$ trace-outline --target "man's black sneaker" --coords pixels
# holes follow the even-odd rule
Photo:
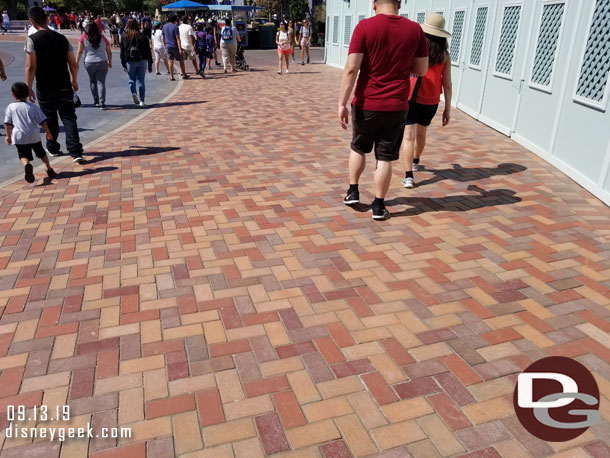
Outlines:
[[[46,171],[46,172],[49,178],[52,179],[56,178],[57,177],[57,173],[51,168]]]
[[[47,155],[52,157],[56,157],[63,156],[64,154],[64,153],[60,151],[56,152],[52,152],[48,150],[46,150]]]
[[[32,164],[29,163],[25,165],[25,179],[28,183],[32,183],[35,181],[35,177],[33,172],[33,168]]]
[[[84,158],[81,156],[77,156],[73,158],[73,162],[76,163],[82,164],[84,162]]]
[[[381,207],[373,207],[372,210],[373,213],[372,218],[375,220],[385,220],[389,218],[390,214],[386,208],[385,207],[379,208]]]
[[[345,205],[352,205],[357,204],[360,202],[359,197],[359,193],[357,192],[352,192],[347,194],[343,201]]]

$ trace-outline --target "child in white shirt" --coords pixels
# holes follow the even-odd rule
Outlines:
[[[6,107],[5,120],[6,144],[15,144],[20,159],[25,169],[25,180],[32,184],[35,180],[32,163],[33,159],[32,151],[41,159],[45,166],[49,179],[56,178],[57,174],[51,167],[45,150],[40,140],[40,126],[44,129],[48,141],[53,138],[46,122],[46,117],[39,107],[27,101],[29,94],[29,87],[24,82],[17,82],[12,85],[11,92],[16,101]]]

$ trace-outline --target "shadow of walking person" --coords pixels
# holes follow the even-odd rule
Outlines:
[[[451,180],[461,182],[466,182],[479,180],[497,176],[509,175],[525,171],[527,168],[523,165],[511,163],[503,163],[493,168],[478,167],[476,168],[465,168],[458,164],[452,164],[453,168],[436,170],[422,169],[421,172],[430,172],[435,176],[417,183],[417,187],[436,183],[445,180]]]
[[[127,149],[118,151],[104,152],[86,152],[87,159],[86,164],[88,165],[114,158],[130,157],[137,156],[146,156],[179,150],[181,148],[175,147],[151,147],[131,146]]]
[[[104,167],[100,167],[93,169],[72,170],[68,171],[62,171],[58,172],[56,177],[52,179],[47,177],[46,176],[41,183],[35,186],[37,187],[42,186],[46,186],[53,183],[54,181],[86,176],[89,175],[117,170],[119,167],[109,166]]]
[[[477,192],[481,195],[462,195],[439,198],[413,197],[400,197],[389,200],[386,200],[386,206],[393,207],[400,205],[408,205],[412,207],[398,212],[390,212],[392,218],[404,216],[417,216],[425,213],[446,211],[453,212],[464,212],[486,207],[491,207],[514,204],[522,201],[522,199],[516,195],[515,191],[507,189],[498,189],[487,191],[475,185],[471,185],[466,189]],[[370,209],[370,205],[365,205],[361,204],[353,207],[360,212],[365,212]]]

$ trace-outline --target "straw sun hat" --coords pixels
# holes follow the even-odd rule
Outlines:
[[[451,34],[445,30],[445,18],[441,15],[437,13],[433,13],[426,18],[424,23],[421,26],[424,32],[424,33],[435,36],[445,38],[451,37]]]

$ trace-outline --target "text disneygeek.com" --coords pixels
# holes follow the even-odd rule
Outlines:
[[[78,427],[71,427],[45,426],[43,422],[60,421],[70,421],[70,408],[66,405],[49,409],[48,406],[43,405],[41,406],[35,406],[31,409],[27,409],[23,406],[7,406],[7,418],[9,425],[5,430],[6,438],[26,438],[33,439],[38,438],[47,439],[51,441],[57,440],[62,442],[69,438],[131,438],[131,428],[121,427],[114,427],[110,428],[102,427],[98,433],[94,433],[93,429],[88,421],[86,426]],[[20,422],[38,422],[37,426],[29,426],[19,425]]]

